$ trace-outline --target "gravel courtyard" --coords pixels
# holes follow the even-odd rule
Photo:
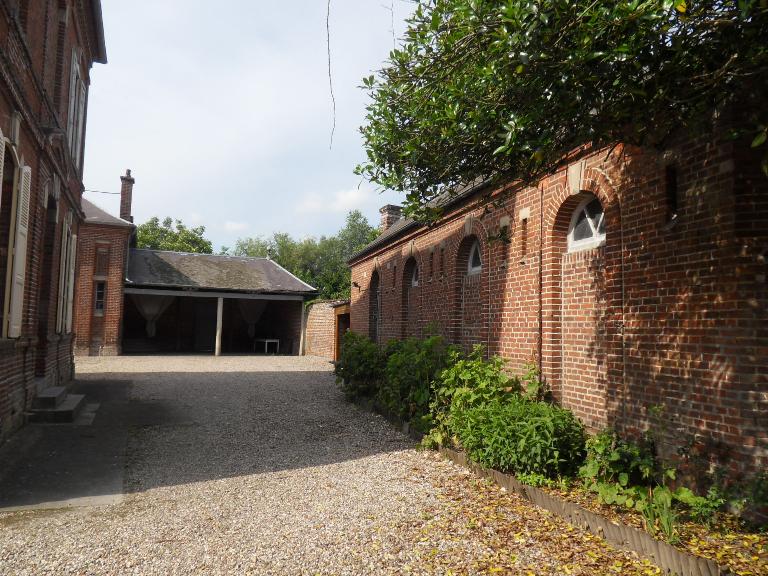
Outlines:
[[[658,571],[502,491],[479,481],[433,453],[422,451],[382,419],[345,402],[335,386],[328,362],[313,358],[277,357],[125,357],[81,360],[77,367],[80,381],[130,381],[129,400],[150,415],[127,432],[123,501],[113,505],[0,514],[0,574],[93,574],[350,574],[654,574]]]

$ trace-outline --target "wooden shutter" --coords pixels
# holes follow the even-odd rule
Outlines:
[[[74,158],[74,144],[76,128],[75,122],[75,118],[77,111],[77,99],[79,88],[77,80],[79,76],[79,61],[76,48],[72,54],[72,60],[70,74],[69,97],[69,104],[67,122],[67,136],[70,153]]]
[[[75,130],[76,131],[74,156],[77,168],[80,169],[82,162],[83,142],[85,119],[86,91],[85,84],[78,77],[78,105]]]
[[[60,334],[63,330],[64,318],[65,287],[67,264],[67,260],[69,253],[68,239],[70,215],[62,219],[62,234],[60,248],[59,278],[57,300],[57,315],[56,332]]]
[[[31,194],[31,167],[23,166],[21,172],[21,182],[18,195],[17,206],[17,213],[13,253],[13,265],[8,334],[10,338],[17,338],[21,335],[27,258],[27,244],[29,229],[29,214]]]
[[[72,329],[73,306],[75,286],[75,267],[76,261],[77,235],[75,234],[71,236],[71,238],[67,290],[66,315],[66,333],[71,333]]]
[[[3,179],[4,159],[4,151],[5,145],[4,136],[2,131],[0,128],[0,187],[2,184]]]

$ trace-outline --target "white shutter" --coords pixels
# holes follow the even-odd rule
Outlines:
[[[76,130],[76,147],[74,153],[76,166],[80,170],[83,150],[83,138],[84,134],[86,94],[85,84],[80,79],[78,82],[78,105],[75,130]]]
[[[70,74],[69,97],[69,103],[67,123],[67,136],[70,153],[74,156],[74,143],[76,127],[75,122],[75,117],[77,109],[77,96],[79,91],[77,82],[78,76],[79,60],[77,56],[77,49],[73,50]]]
[[[75,284],[74,286],[75,274],[76,253],[77,245],[77,235],[72,235],[71,240],[68,275],[67,290],[66,317],[66,333],[71,333],[72,327],[73,305]]]
[[[8,335],[12,338],[18,338],[21,334],[27,259],[27,243],[29,227],[29,215],[31,192],[31,170],[30,166],[24,166],[21,171],[21,183],[18,196],[17,212],[14,247],[12,282],[10,300],[10,307]]]
[[[69,226],[69,216],[62,219],[62,234],[60,248],[59,276],[57,302],[57,315],[56,332],[61,333],[63,329],[65,294],[65,284],[67,265],[67,260],[69,252],[68,240]]]

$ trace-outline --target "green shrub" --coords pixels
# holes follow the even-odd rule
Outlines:
[[[415,426],[423,431],[429,428],[431,418],[429,413],[430,397],[430,387],[434,379],[445,369],[450,353],[454,348],[447,345],[441,336],[431,336],[425,339],[411,338],[388,345],[386,353],[387,357],[383,380],[376,396],[378,405],[384,411],[401,419],[413,422]]]
[[[605,430],[587,440],[586,446],[587,451],[585,464],[579,469],[579,474],[586,482],[588,486],[598,483],[607,483],[618,482],[624,487],[631,484],[641,484],[646,485],[652,482],[657,466],[653,453],[649,446],[642,446],[622,440],[613,430]]]
[[[386,361],[386,355],[377,345],[366,337],[349,331],[344,336],[340,359],[335,368],[336,379],[347,399],[352,400],[361,397],[370,397],[375,394],[384,375],[384,369]]]
[[[453,414],[474,407],[481,406],[500,399],[519,391],[519,383],[503,372],[504,361],[496,356],[486,361],[483,357],[483,347],[478,345],[466,357],[457,349],[448,350],[446,367],[434,381],[430,406],[430,411],[434,426],[432,431],[425,441],[428,446],[442,445],[448,443],[454,432],[452,425]]]
[[[570,411],[544,402],[531,401],[517,396],[511,396],[502,401],[496,401],[454,412],[452,423],[460,443],[474,462],[500,471],[526,475],[537,474],[552,478],[574,474],[583,457],[585,436],[583,426]]]

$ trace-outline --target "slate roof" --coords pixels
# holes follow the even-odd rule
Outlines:
[[[270,259],[219,255],[198,254],[142,249],[131,249],[126,276],[126,287],[236,291],[252,293],[313,295],[317,290],[305,283]]]
[[[85,224],[99,224],[123,227],[130,227],[134,225],[130,222],[113,216],[86,199],[82,199],[82,208],[85,215]]]
[[[350,257],[347,263],[351,263],[377,248],[385,245],[399,236],[410,230],[419,228],[425,225],[410,218],[403,217],[394,223],[373,241]],[[449,190],[442,193],[429,204],[435,207],[445,208],[454,205],[478,192],[486,186],[492,180],[479,178],[474,181],[466,185],[454,190]]]

